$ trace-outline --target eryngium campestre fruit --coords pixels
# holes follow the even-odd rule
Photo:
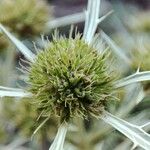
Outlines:
[[[29,73],[29,80],[30,86],[29,91],[33,94],[33,98],[35,103],[34,106],[40,111],[42,115],[47,116],[55,114],[60,117],[60,121],[69,121],[73,117],[77,117],[75,116],[86,118],[90,115],[98,117],[105,107],[107,102],[111,99],[113,89],[112,82],[113,79],[111,73],[109,76],[105,62],[108,55],[97,52],[97,50],[85,43],[85,41],[80,38],[80,36],[76,35],[75,39],[69,38],[70,39],[64,38],[54,39],[53,42],[50,42],[46,49],[40,52],[37,56],[34,63],[31,66]]]

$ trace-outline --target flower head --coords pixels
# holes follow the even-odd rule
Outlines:
[[[41,111],[43,115],[47,115],[48,116],[55,113],[56,115],[60,116],[61,121],[67,121],[71,118],[77,116],[86,118],[89,114],[90,115],[98,117],[106,105],[106,102],[111,99],[111,94],[113,90],[112,81],[112,77],[108,76],[108,71],[105,62],[108,55],[104,54],[98,53],[96,49],[89,45],[81,39],[80,35],[76,35],[75,39],[69,38],[62,38],[54,39],[54,41],[49,43],[46,49],[42,51],[36,56],[35,61],[31,65],[29,73],[29,82],[30,86],[29,90],[33,95],[34,100],[36,104],[35,106]]]
[[[8,26],[14,32],[18,35],[22,37],[24,37],[36,35],[43,31],[44,28],[43,27],[50,17],[49,14],[48,8],[46,2],[39,0],[24,0],[26,1],[18,0],[1,0],[0,3],[0,22],[3,24]]]

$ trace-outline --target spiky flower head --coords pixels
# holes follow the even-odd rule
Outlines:
[[[49,12],[50,6],[49,8],[45,1],[41,0],[1,0],[0,3],[0,23],[1,23],[9,27],[10,27],[11,30],[21,37],[32,36],[36,35],[42,32],[46,23],[50,17],[49,14],[51,14],[51,12]]]
[[[34,63],[31,66],[29,73],[29,80],[30,88],[29,90],[33,95],[35,102],[34,106],[38,108],[44,116],[48,116],[54,114],[60,117],[60,121],[68,121],[72,118],[77,116],[85,118],[90,115],[98,117],[102,111],[106,106],[106,102],[110,100],[113,89],[112,82],[112,77],[108,74],[107,69],[105,62],[107,57],[106,54],[98,53],[97,50],[90,46],[82,39],[81,39],[80,35],[76,35],[75,39],[62,37],[63,38],[54,38],[53,42],[50,42],[45,50],[41,51],[37,56]]]

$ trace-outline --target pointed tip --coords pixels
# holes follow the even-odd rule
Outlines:
[[[29,61],[33,62],[35,56],[30,49],[29,49],[20,41],[13,35],[0,23],[0,31],[2,31],[9,39],[17,48]]]
[[[140,71],[140,66],[138,66],[136,73],[139,73]]]
[[[138,145],[139,144],[133,143],[133,147],[132,145],[131,150],[134,150]]]

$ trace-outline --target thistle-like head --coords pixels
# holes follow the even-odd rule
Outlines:
[[[48,15],[52,12],[49,12],[50,6],[49,8],[47,4],[45,1],[41,0],[24,0],[26,1],[20,0],[1,0],[0,3],[0,23],[9,27],[10,27],[11,30],[21,37],[34,36],[42,32],[46,23],[50,17],[50,15]]]
[[[93,116],[98,117],[103,110],[106,106],[106,102],[110,100],[113,89],[112,82],[112,77],[108,73],[108,68],[105,63],[108,55],[99,53],[96,49],[89,45],[82,39],[81,39],[80,35],[76,35],[75,39],[69,38],[62,38],[54,39],[53,42],[50,42],[46,49],[45,49],[38,54],[34,62],[31,66],[29,73],[29,80],[30,86],[29,90],[33,95],[35,102],[35,107],[44,115],[48,116],[54,114],[60,117],[61,121],[69,121],[73,117],[77,116],[86,118],[89,114]]]

